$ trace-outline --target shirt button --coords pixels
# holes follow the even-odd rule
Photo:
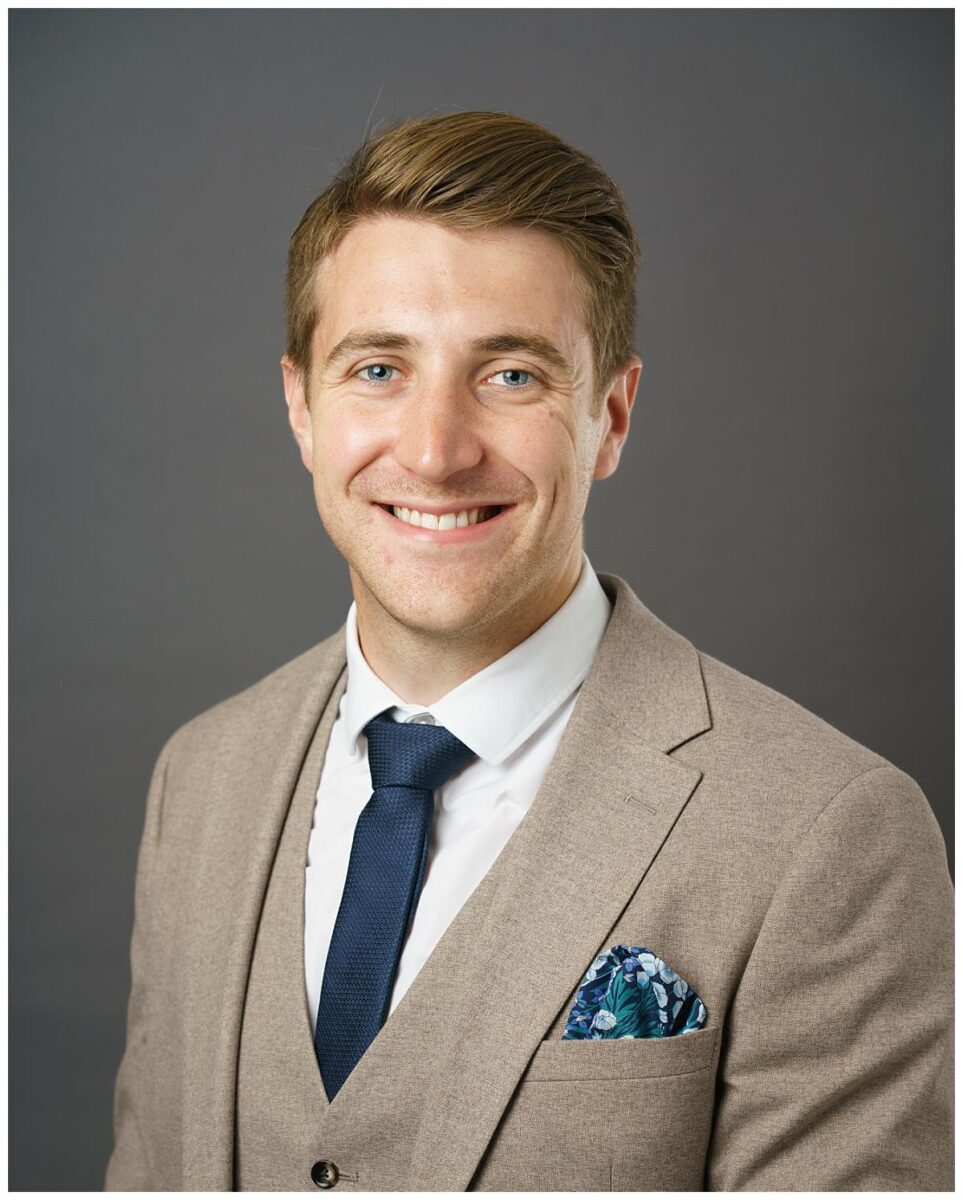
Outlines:
[[[427,724],[433,725],[436,723],[433,715],[427,712],[424,712],[413,715],[407,719],[406,723]]]
[[[317,1187],[325,1189],[335,1186],[339,1176],[337,1165],[328,1160],[320,1160],[311,1167],[311,1179]]]

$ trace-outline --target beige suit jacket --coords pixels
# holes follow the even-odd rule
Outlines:
[[[788,699],[696,649],[652,614],[618,576],[599,574],[615,610],[554,759],[530,809],[337,1096],[319,1110],[318,1155],[339,1165],[338,1190],[947,1190],[953,1189],[953,892],[942,834],[924,794],[908,775]],[[321,715],[345,686],[344,634],[341,630],[270,675],[185,724],[166,742],[153,773],[137,870],[127,1042],[115,1089],[115,1146],[107,1171],[107,1189],[231,1190],[239,1030],[259,915],[281,828]],[[680,1038],[583,1041],[560,1039],[581,978],[597,954],[620,942],[651,948],[695,988],[709,1012],[705,1028]],[[403,1136],[379,1136],[386,1105]]]

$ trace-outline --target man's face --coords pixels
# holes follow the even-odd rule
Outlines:
[[[543,232],[513,226],[492,231],[455,231],[426,220],[380,217],[359,221],[318,268],[320,316],[312,342],[309,395],[298,368],[282,359],[290,421],[305,465],[312,473],[317,507],[325,529],[349,565],[359,616],[388,614],[405,626],[441,636],[483,638],[541,616],[534,629],[565,599],[579,572],[583,515],[592,480],[612,474],[617,464],[641,367],[638,358],[628,363],[606,394],[600,416],[592,418],[593,360],[571,259],[561,245]],[[410,509],[430,517],[412,525]]]

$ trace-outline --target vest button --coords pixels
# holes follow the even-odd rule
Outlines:
[[[336,1164],[328,1160],[320,1160],[311,1167],[311,1177],[314,1184],[320,1188],[326,1189],[335,1186],[339,1177],[339,1173]]]

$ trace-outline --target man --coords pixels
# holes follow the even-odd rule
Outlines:
[[[117,1084],[109,1189],[272,1190],[907,1190],[952,1188],[952,890],[942,835],[923,793],[908,775],[779,694],[699,651],[650,612],[621,577],[594,573],[581,542],[590,484],[614,473],[625,441],[642,365],[633,348],[637,242],[618,186],[591,160],[539,126],[507,114],[468,112],[405,123],[368,141],[304,216],[290,243],[283,380],[290,421],[325,529],[347,562],[354,599],[343,628],[263,680],[182,726],[163,747],[151,783],[138,866],[127,1045]]]

